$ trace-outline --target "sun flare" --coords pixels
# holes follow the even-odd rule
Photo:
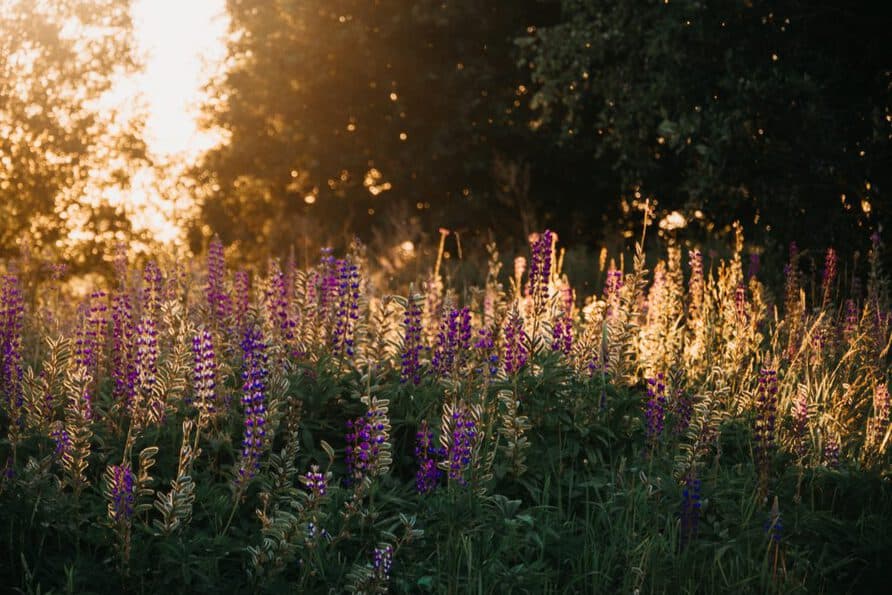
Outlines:
[[[192,163],[201,152],[219,142],[219,136],[199,129],[197,118],[204,95],[203,88],[222,62],[225,54],[225,39],[228,23],[223,0],[193,0],[186,2],[171,0],[134,0],[131,13],[133,22],[134,45],[143,68],[137,73],[120,79],[111,93],[103,101],[110,109],[139,110],[145,117],[145,139],[149,153],[154,163],[178,171]],[[109,198],[113,203],[120,204],[130,213],[136,227],[149,230],[161,242],[177,240],[182,231],[178,218],[186,213],[193,201],[180,189],[163,187],[158,175],[168,176],[147,168],[135,174],[128,190],[114,193]]]

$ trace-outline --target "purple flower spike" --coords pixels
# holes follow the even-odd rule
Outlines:
[[[318,500],[326,496],[327,490],[327,481],[325,475],[319,471],[319,465],[312,465],[310,471],[306,473],[301,480],[309,493],[311,500]]]
[[[232,299],[226,288],[226,265],[223,244],[216,235],[209,245],[207,269],[208,268],[206,295],[209,308],[212,317],[216,322],[221,323],[229,317],[232,309]]]
[[[251,295],[251,282],[249,272],[242,270],[234,272],[235,313],[236,315],[236,326],[238,331],[242,334],[247,324]]]
[[[552,274],[553,264],[552,260],[554,244],[556,237],[552,231],[546,230],[540,235],[535,233],[531,238],[531,252],[528,293],[532,298],[535,312],[538,313],[542,311],[549,296],[549,288]]]
[[[833,436],[828,436],[825,443],[822,455],[822,464],[831,469],[838,469],[840,461],[840,445],[838,440]]]
[[[830,303],[833,290],[833,286],[837,276],[838,270],[838,256],[836,251],[832,247],[827,250],[825,261],[825,265],[822,274],[822,304],[825,308]]]
[[[527,361],[528,351],[526,346],[527,336],[523,328],[523,322],[516,310],[511,312],[506,323],[504,331],[505,337],[505,351],[504,360],[506,373],[512,375],[518,372],[523,368]]]
[[[332,351],[334,355],[343,357],[352,358],[355,354],[355,329],[359,316],[360,278],[357,265],[347,260],[337,260],[337,299],[336,303],[334,328],[332,332]]]
[[[445,314],[441,322],[431,362],[433,369],[441,376],[446,376],[460,369],[467,357],[467,352],[470,347],[471,329],[469,308],[465,307],[461,309],[450,308]]]
[[[22,365],[22,331],[24,323],[24,302],[17,277],[10,275],[3,277],[0,283],[0,394],[5,395],[8,411],[15,421],[15,425],[19,425],[22,421],[21,417],[24,400],[22,389],[23,370]]]
[[[776,371],[772,369],[762,369],[759,373],[758,385],[756,396],[756,417],[754,434],[755,442],[754,448],[756,457],[756,464],[763,490],[767,489],[767,482],[770,469],[771,456],[775,442],[775,430],[777,411],[777,403],[778,381]]]
[[[433,434],[428,425],[427,421],[422,421],[416,436],[415,458],[419,467],[416,473],[416,488],[419,494],[427,494],[436,489],[442,476],[442,471],[438,468],[438,463],[445,455],[445,451],[441,448],[434,446]]]
[[[572,349],[573,334],[572,333],[572,322],[570,318],[566,317],[556,321],[553,327],[551,349],[556,352],[560,352],[565,355],[569,355]]]
[[[217,372],[215,352],[211,333],[203,329],[199,334],[193,337],[192,348],[194,359],[193,376],[195,399],[195,404],[199,411],[202,423],[216,413],[216,376]]]
[[[645,411],[645,426],[647,438],[652,447],[659,443],[664,427],[665,415],[667,402],[666,397],[666,391],[665,378],[663,373],[658,373],[655,378],[647,379],[647,395],[648,399]]]
[[[241,344],[245,366],[242,376],[244,382],[242,388],[243,392],[242,401],[244,407],[245,425],[240,465],[236,476],[236,485],[240,488],[256,475],[259,468],[260,459],[266,444],[266,430],[267,412],[265,406],[268,373],[267,366],[266,344],[262,341],[261,331],[249,328]]]
[[[681,547],[686,547],[697,536],[701,510],[701,481],[693,477],[686,477],[682,494],[681,517]]]
[[[410,381],[417,386],[421,380],[421,372],[419,356],[423,347],[421,342],[422,332],[422,314],[420,301],[409,297],[404,320],[404,326],[403,349],[401,355],[401,369],[400,382],[405,383]]]
[[[55,445],[54,451],[54,455],[61,459],[65,457],[70,450],[72,445],[72,441],[69,432],[64,427],[60,421],[57,421],[50,433],[50,436]]]
[[[462,407],[452,412],[452,432],[446,454],[449,478],[456,481],[462,485],[466,485],[465,472],[469,469],[473,455],[473,451],[476,446],[478,434],[477,425],[472,412],[466,407]]]
[[[135,501],[135,477],[129,464],[115,465],[109,468],[108,480],[109,504],[108,510],[110,518],[115,522],[126,523],[133,517]]]
[[[123,290],[112,297],[112,349],[111,374],[113,381],[113,394],[115,402],[119,404],[127,404],[132,397],[134,389],[135,367],[133,346],[134,342],[134,330],[131,295]]]
[[[157,331],[153,318],[146,318],[136,327],[136,358],[134,370],[135,378],[134,386],[143,399],[147,399],[156,380],[158,354]]]
[[[488,373],[490,377],[497,376],[499,369],[499,356],[496,347],[492,329],[487,328],[479,330],[479,338],[474,345],[474,348],[480,352],[481,360],[485,361]]]
[[[83,320],[79,327],[75,340],[75,362],[86,370],[94,379],[98,377],[98,370],[105,341],[107,321],[107,312],[108,308],[105,302],[106,294],[101,291],[92,293],[84,309]]]
[[[383,547],[379,547],[374,550],[373,559],[373,570],[377,581],[385,584],[389,581],[392,566],[393,556],[393,547],[388,544]]]
[[[274,262],[270,273],[269,286],[265,295],[268,315],[277,330],[282,341],[289,344],[295,337],[294,331],[297,325],[291,310],[291,299],[292,295],[291,288],[284,273],[279,266],[278,262]]]
[[[389,447],[388,443],[390,427],[389,420],[385,410],[374,405],[364,416],[346,422],[347,432],[345,436],[347,444],[345,451],[345,459],[349,477],[348,482],[358,484],[366,477],[372,477],[378,474],[384,465],[383,456]]]

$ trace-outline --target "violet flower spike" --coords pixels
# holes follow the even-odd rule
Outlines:
[[[825,264],[822,273],[822,307],[828,306],[831,300],[833,288],[838,272],[838,256],[836,251],[831,247],[826,251]]]
[[[566,317],[557,320],[553,327],[552,336],[551,351],[558,352],[568,355],[572,352],[572,342],[573,338],[572,331],[572,322],[570,318]]]
[[[416,435],[415,458],[419,468],[416,474],[416,488],[419,494],[427,494],[436,489],[443,474],[437,464],[445,455],[444,449],[434,446],[434,436],[428,425],[427,421],[423,421]]]
[[[487,328],[479,329],[479,338],[474,345],[475,349],[481,352],[481,360],[485,361],[488,373],[491,378],[497,376],[499,369],[499,356],[496,347],[492,329]]]
[[[236,485],[241,489],[259,470],[260,458],[266,445],[266,429],[267,413],[265,405],[268,376],[266,346],[258,329],[249,329],[241,343],[245,368],[243,373],[242,400],[244,408],[244,438],[242,444],[241,459],[236,478]]]
[[[348,431],[345,437],[347,444],[345,448],[345,461],[347,465],[348,477],[347,484],[359,484],[367,476],[371,477],[376,475],[381,471],[382,461],[381,457],[384,453],[389,437],[390,424],[385,411],[373,406],[365,415],[346,422]]]
[[[223,245],[218,236],[215,236],[209,246],[207,264],[207,278],[206,297],[211,315],[216,323],[221,323],[229,317],[232,309],[232,299],[226,288],[226,267],[224,249]]]
[[[134,513],[135,497],[135,477],[129,464],[111,466],[110,470],[108,487],[110,500],[108,509],[110,518],[115,522],[124,523],[129,522]]]
[[[243,334],[248,321],[248,314],[250,305],[251,291],[251,285],[250,276],[248,272],[244,270],[239,270],[234,273],[235,312],[236,314],[236,329]]]
[[[131,295],[125,291],[114,294],[112,300],[112,342],[111,374],[113,381],[113,387],[112,392],[115,402],[127,405],[133,394],[133,380],[135,376],[135,364],[133,355],[134,333]]]
[[[156,380],[158,353],[157,332],[155,323],[152,318],[146,318],[136,327],[136,358],[134,371],[135,375],[135,389],[143,400],[149,396]]]
[[[527,336],[523,328],[523,322],[516,310],[510,313],[504,329],[505,341],[504,352],[505,350],[504,360],[505,370],[507,374],[512,375],[518,372],[523,368],[527,361],[528,351],[526,346]]]
[[[337,300],[335,314],[335,324],[332,335],[332,349],[334,354],[338,356],[344,356],[352,358],[355,353],[355,329],[359,316],[360,281],[358,267],[354,264],[347,260],[337,260],[337,267]]]
[[[686,547],[697,536],[701,511],[701,481],[693,477],[686,477],[682,494],[681,517],[681,532],[680,536],[682,548]]]
[[[541,235],[535,234],[531,237],[531,251],[528,294],[532,297],[535,312],[540,313],[549,297],[549,290],[552,273],[552,257],[554,238],[553,231],[545,230]]]
[[[452,434],[446,454],[446,461],[448,465],[449,478],[456,481],[461,485],[466,485],[465,472],[469,468],[472,458],[473,450],[476,445],[478,432],[476,423],[470,410],[466,406],[452,412]]]
[[[202,329],[200,333],[192,338],[193,364],[193,380],[195,399],[195,404],[199,411],[199,425],[206,423],[207,419],[216,413],[216,384],[217,366],[212,336],[209,331]]]
[[[840,464],[840,445],[838,439],[833,436],[828,436],[826,439],[822,455],[822,464],[831,469],[838,469]]]
[[[762,369],[759,373],[758,385],[756,395],[756,410],[757,416],[755,421],[754,438],[754,447],[756,458],[756,464],[763,490],[767,489],[767,482],[771,458],[775,442],[775,430],[777,411],[777,403],[778,381],[776,371],[772,369]]]
[[[311,470],[306,473],[301,480],[304,484],[309,494],[311,500],[318,500],[326,496],[327,492],[327,480],[324,474],[319,471],[319,466],[315,464],[311,466]]]
[[[405,314],[404,323],[403,349],[401,355],[401,366],[400,383],[411,381],[416,387],[421,381],[420,353],[423,348],[421,341],[422,333],[422,313],[420,303],[416,300],[410,297]]]
[[[393,547],[389,544],[382,547],[375,548],[373,555],[373,562],[372,566],[376,579],[382,583],[387,583],[390,579],[393,557]]]
[[[467,352],[470,347],[471,329],[469,308],[465,307],[461,309],[450,308],[445,314],[440,326],[440,331],[437,336],[431,363],[435,371],[441,376],[445,376],[459,369],[463,364],[467,356]]]
[[[296,322],[291,311],[291,292],[284,273],[276,262],[274,262],[269,281],[269,287],[266,292],[266,304],[270,318],[277,329],[282,340],[287,343],[293,341]]]
[[[648,441],[653,448],[660,440],[664,427],[665,413],[667,404],[665,378],[663,373],[658,373],[655,378],[651,378],[647,380],[647,394],[648,400],[646,404],[645,415],[645,427]]]
[[[10,417],[16,420],[15,425],[23,424],[22,411],[24,396],[22,390],[23,369],[22,364],[22,334],[24,323],[24,303],[17,276],[7,275],[0,280],[0,393],[4,394]]]

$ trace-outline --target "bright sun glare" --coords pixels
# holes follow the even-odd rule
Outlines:
[[[118,108],[142,104],[147,113],[145,139],[153,159],[176,168],[191,163],[199,153],[219,141],[217,136],[198,130],[197,117],[202,96],[202,88],[220,65],[225,55],[225,37],[228,23],[223,0],[134,0],[132,8],[134,44],[144,66],[144,70],[119,82],[108,100]],[[132,190],[112,199],[125,205],[138,227],[147,228],[161,241],[172,241],[181,232],[176,218],[192,203],[187,196],[168,196],[166,201],[159,196],[157,176],[148,169],[135,174]]]

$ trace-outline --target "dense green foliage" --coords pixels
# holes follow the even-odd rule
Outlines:
[[[565,0],[562,21],[520,41],[531,49],[535,87],[532,102],[540,109],[543,127],[561,142],[606,159],[620,175],[626,197],[634,190],[657,197],[664,208],[704,212],[706,218],[724,225],[736,220],[759,221],[787,240],[815,232],[823,242],[851,242],[866,221],[889,221],[888,199],[879,192],[891,183],[882,164],[892,159],[889,53],[884,37],[892,16],[887,10],[871,11],[862,3],[813,2],[656,0],[641,3]],[[872,218],[862,212],[861,200],[874,201]]]
[[[514,67],[513,37],[540,10],[535,3],[416,2],[410,7],[401,1],[359,2],[352,0],[302,2],[228,1],[233,39],[229,44],[229,67],[211,87],[213,98],[206,111],[208,125],[222,128],[230,142],[208,152],[193,171],[204,195],[201,220],[219,233],[226,244],[238,241],[248,253],[285,255],[296,229],[313,240],[370,230],[383,219],[416,217],[449,225],[456,223],[479,230],[498,221],[499,211],[516,205],[514,196],[506,195],[499,209],[493,201],[493,152],[516,150],[516,137],[505,143],[506,122],[519,123],[524,119],[506,116],[503,109],[514,100],[521,73]],[[469,226],[468,209],[484,220]]]
[[[648,197],[664,211],[682,210],[702,237],[739,219],[752,227],[751,239],[772,249],[798,237],[811,249],[829,241],[864,250],[871,231],[889,219],[887,188],[891,124],[889,54],[885,38],[891,15],[860,4],[676,0],[525,2],[418,2],[409,9],[401,2],[261,2],[242,0],[229,2],[233,33],[228,70],[212,88],[217,92],[207,111],[207,123],[231,134],[231,144],[210,151],[194,172],[203,197],[201,222],[220,232],[225,244],[239,241],[253,251],[286,254],[293,229],[327,238],[369,233],[394,219],[406,226],[411,218],[468,232],[492,229],[510,239],[547,223],[567,242],[608,240],[630,228],[630,204]],[[197,226],[192,247],[204,245]]]

